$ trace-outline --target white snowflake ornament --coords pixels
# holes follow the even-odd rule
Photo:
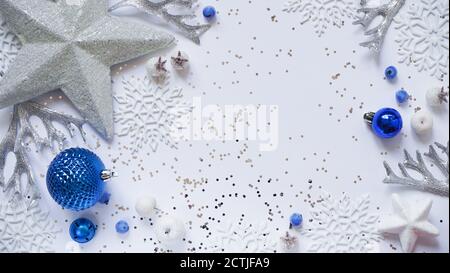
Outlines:
[[[408,9],[400,14],[394,21],[399,33],[396,39],[399,48],[398,53],[400,58],[400,62],[409,65],[415,66],[419,72],[427,72],[432,76],[441,79],[448,75],[449,55],[449,5],[448,1],[438,0],[421,0],[419,1],[408,1],[409,5]]]
[[[171,148],[176,148],[179,140],[179,132],[188,125],[184,124],[185,117],[192,111],[192,106],[183,100],[182,90],[176,88],[172,89],[168,80],[162,85],[156,85],[151,83],[147,76],[143,79],[132,76],[130,79],[123,79],[123,91],[117,92],[114,98],[118,105],[118,109],[115,113],[114,119],[117,124],[119,137],[131,137],[131,150],[134,155],[149,145],[153,152],[157,151],[159,144],[165,144]]]
[[[277,246],[277,242],[273,237],[273,233],[270,229],[267,223],[245,224],[235,224],[230,222],[222,224],[216,229],[213,232],[213,243],[205,249],[209,252],[222,253],[272,253],[276,252]]]
[[[320,38],[328,30],[332,27],[341,28],[345,23],[346,19],[355,19],[356,7],[355,1],[349,0],[316,0],[312,1],[298,0],[290,0],[285,3],[283,11],[289,13],[298,13],[300,18],[300,22],[302,25],[308,22],[312,24],[316,33]]]
[[[57,236],[61,231],[57,226],[54,220],[49,217],[49,213],[42,211],[36,202],[32,206],[28,206],[23,202],[11,202],[0,200],[0,253],[39,253],[54,252],[53,245]]]
[[[370,206],[370,199],[369,195],[364,195],[359,198],[352,200],[348,195],[344,194],[341,199],[335,200],[330,194],[325,194],[325,196],[318,202],[316,206],[310,213],[310,221],[306,223],[301,233],[313,241],[307,250],[308,252],[329,253],[363,253],[369,251],[368,245],[374,244],[380,241],[381,237],[377,230],[378,215],[369,212]]]
[[[384,217],[381,221],[379,227],[379,231],[384,233],[397,234],[399,236],[403,251],[408,253],[413,252],[417,239],[422,236],[439,236],[439,230],[427,220],[430,211],[432,206],[432,200],[428,199],[420,201],[405,203],[407,202],[402,201],[399,195],[393,193],[392,198],[392,202],[394,214]]]

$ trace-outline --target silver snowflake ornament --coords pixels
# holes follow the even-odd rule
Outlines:
[[[61,89],[95,129],[106,138],[111,138],[113,134],[113,103],[111,87],[110,66],[129,60],[168,46],[174,42],[174,38],[170,35],[157,32],[146,25],[123,20],[109,15],[107,11],[108,0],[85,0],[79,5],[70,5],[64,1],[32,0],[1,0],[0,5],[0,10],[10,29],[20,37],[23,46],[0,83],[0,109],[29,100],[56,89]]]

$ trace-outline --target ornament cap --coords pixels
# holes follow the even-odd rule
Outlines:
[[[374,117],[376,113],[374,112],[368,112],[370,113],[365,113],[364,116],[364,120],[370,125],[372,125]]]
[[[113,178],[113,177],[117,177],[118,176],[117,173],[111,170],[107,169],[106,169],[101,172],[101,178],[103,181],[107,181]]]

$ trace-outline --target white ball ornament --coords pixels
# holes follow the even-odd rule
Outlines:
[[[183,238],[186,232],[184,224],[182,221],[176,218],[168,216],[164,216],[156,222],[156,234],[159,240],[164,243],[169,244],[177,242]]]
[[[65,252],[68,253],[81,253],[81,248],[79,244],[73,241],[70,241],[66,243],[65,248]]]
[[[421,110],[421,111],[416,112],[413,116],[411,120],[411,125],[416,134],[420,135],[424,135],[429,133],[432,129],[434,123],[432,115],[429,112]]]
[[[144,217],[151,217],[153,214],[155,210],[156,206],[156,199],[150,196],[144,196],[140,198],[139,198],[136,203],[135,205],[135,209],[139,216]]]
[[[429,89],[426,94],[426,100],[429,106],[434,107],[438,107],[448,102],[448,93],[444,91],[444,88],[440,87],[436,87]]]

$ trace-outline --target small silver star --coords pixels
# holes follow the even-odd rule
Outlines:
[[[157,32],[145,25],[128,21],[111,16],[107,13],[108,0],[85,0],[79,5],[70,5],[64,1],[32,0],[0,0],[0,10],[10,29],[20,37],[23,47],[0,83],[0,109],[33,99],[50,91],[61,89],[78,109],[83,117],[100,133],[107,138],[113,138],[113,107],[110,72],[110,66],[138,57],[169,46],[175,41],[171,35]]]
[[[157,72],[168,72],[168,71],[165,66],[167,62],[167,60],[162,61],[162,57],[159,57],[158,61],[155,65],[155,68]]]
[[[181,51],[178,51],[178,53],[176,57],[170,57],[172,58],[172,62],[174,66],[180,69],[184,68],[186,63],[190,62],[189,61],[187,58],[183,57],[183,55]]]
[[[447,97],[449,97],[449,92],[445,92],[444,89],[444,87],[442,87],[441,91],[438,96],[438,97],[440,104],[448,103],[448,101]]]
[[[285,236],[283,236],[280,238],[282,242],[284,247],[286,250],[290,250],[294,249],[297,245],[298,244],[298,240],[297,237],[290,235],[290,233],[288,232],[286,232]]]

